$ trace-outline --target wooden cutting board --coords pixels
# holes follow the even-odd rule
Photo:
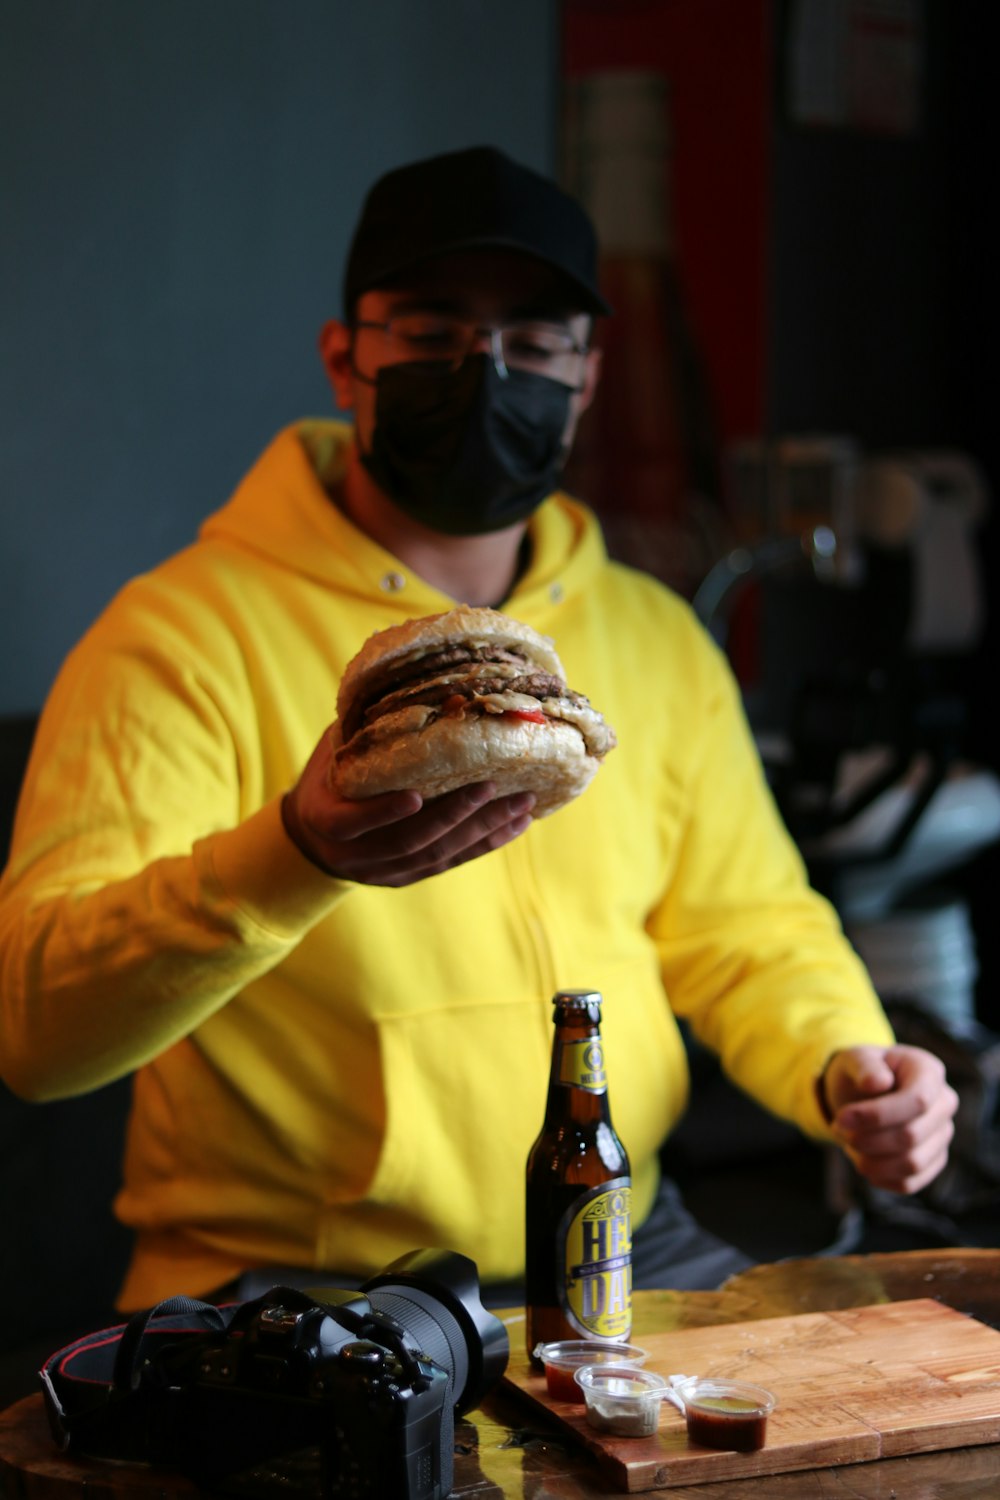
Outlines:
[[[754,1453],[713,1450],[689,1445],[683,1415],[671,1404],[663,1401],[658,1434],[645,1438],[619,1438],[591,1429],[581,1408],[549,1399],[543,1375],[534,1373],[525,1354],[513,1353],[505,1379],[561,1423],[592,1451],[611,1487],[635,1491],[854,1463],[941,1449],[1000,1441],[1000,1332],[932,1300],[918,1300],[644,1335],[638,1342],[650,1352],[645,1366],[666,1375],[728,1376],[764,1385],[779,1401],[768,1422],[766,1447]]]

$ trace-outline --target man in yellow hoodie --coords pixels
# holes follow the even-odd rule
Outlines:
[[[726,662],[682,600],[650,578],[608,561],[594,515],[557,487],[561,465],[599,377],[590,325],[602,313],[592,228],[579,206],[545,179],[485,147],[416,163],[383,177],[369,195],[348,257],[343,318],[324,327],[320,347],[338,403],[355,421],[303,420],[280,434],[192,546],[124,588],[66,661],[42,716],[0,893],[0,1065],[11,1088],[39,1101],[86,1091],[136,1071],[119,1215],[137,1234],[121,1307],[144,1306],[172,1293],[206,1294],[256,1268],[362,1277],[414,1245],[442,1245],[471,1255],[486,1283],[516,1282],[523,1270],[523,1164],[543,1111],[551,1039],[550,996],[561,987],[600,989],[616,1127],[632,1159],[639,1284],[705,1285],[741,1262],[724,1251],[691,1262],[688,1225],[659,1184],[658,1149],[685,1108],[689,1081],[678,1016],[752,1095],[818,1139],[837,1139],[871,1182],[912,1193],[945,1163],[956,1100],[934,1056],[896,1044],[868,981],[829,907],[813,893],[772,804]],[[586,794],[553,817],[533,822],[529,796],[498,798],[487,784],[423,804],[414,791],[345,803],[329,789],[327,729],[343,668],[373,630],[459,602],[496,605],[553,638],[573,684],[607,715],[620,744]]]

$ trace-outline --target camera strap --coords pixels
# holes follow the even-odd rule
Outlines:
[[[150,1403],[154,1390],[162,1403],[163,1387],[144,1383],[156,1345],[206,1331],[227,1329],[240,1304],[220,1307],[185,1297],[173,1297],[134,1315],[127,1323],[87,1334],[52,1354],[39,1372],[50,1427],[58,1447],[97,1456],[148,1463],[163,1445],[163,1432],[158,1440],[150,1430]]]

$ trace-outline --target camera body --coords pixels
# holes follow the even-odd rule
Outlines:
[[[360,1294],[328,1289],[306,1294],[277,1286],[265,1297],[241,1306],[226,1329],[184,1338],[162,1349],[153,1366],[156,1382],[174,1397],[169,1425],[173,1459],[198,1478],[214,1480],[265,1462],[276,1463],[303,1448],[320,1448],[324,1494],[346,1500],[440,1500],[451,1491],[456,1397],[451,1371],[426,1352],[401,1322]]]
[[[475,1262],[453,1251],[413,1250],[356,1289],[323,1288],[310,1292],[277,1285],[260,1298],[223,1307],[178,1296],[137,1314],[125,1325],[88,1334],[50,1356],[39,1372],[53,1438],[61,1450],[121,1462],[139,1462],[180,1470],[201,1486],[222,1487],[248,1497],[321,1491],[326,1500],[444,1500],[452,1488],[455,1412],[473,1407],[504,1373],[510,1348],[505,1327],[482,1306]]]

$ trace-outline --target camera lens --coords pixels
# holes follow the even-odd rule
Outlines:
[[[483,1307],[475,1262],[455,1252],[416,1249],[398,1259],[360,1287],[374,1308],[398,1320],[416,1347],[450,1374],[454,1404],[462,1411],[472,1408],[502,1376],[509,1356],[509,1340],[503,1324]]]

